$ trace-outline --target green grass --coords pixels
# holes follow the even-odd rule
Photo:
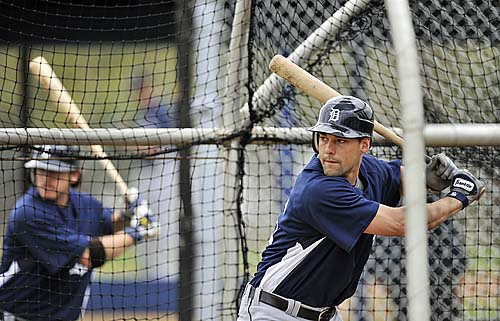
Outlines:
[[[135,247],[129,247],[121,256],[117,257],[112,260],[107,262],[100,268],[98,273],[100,273],[102,277],[116,277],[117,274],[123,274],[127,277],[135,278],[137,272],[145,269],[145,267],[141,265],[136,256],[136,251]]]
[[[123,127],[127,120],[132,120],[138,105],[137,98],[131,88],[132,77],[147,74],[153,83],[155,95],[169,100],[175,85],[176,48],[166,44],[129,44],[125,43],[107,44],[96,44],[55,46],[48,51],[44,46],[30,48],[30,59],[41,55],[50,63],[54,71],[86,118],[91,127]],[[18,118],[22,100],[22,86],[20,70],[19,50],[4,47],[0,52],[1,67],[0,72],[0,79],[3,91],[0,100],[0,127],[11,127],[21,125]],[[54,127],[63,128],[67,127],[65,116],[58,112],[55,103],[48,101],[48,92],[44,89],[40,89],[35,77],[29,76],[26,106],[31,110],[29,127]]]

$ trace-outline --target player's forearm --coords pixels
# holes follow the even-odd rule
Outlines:
[[[434,228],[452,216],[460,211],[463,205],[457,200],[453,198],[449,197],[445,197],[431,204],[427,204],[427,209],[428,229],[433,229]]]
[[[122,231],[112,235],[108,235],[98,238],[102,245],[102,249],[104,250],[104,256],[97,254],[96,256],[96,252],[91,252],[91,248],[87,247],[82,254],[78,262],[90,269],[95,268],[101,266],[104,262],[112,259],[120,255],[130,246],[134,244],[134,239],[128,234]],[[95,259],[96,259],[93,255],[99,258],[96,266],[91,262],[95,263]]]
[[[126,222],[124,218],[124,215],[123,211],[119,210],[118,210],[113,213],[113,220],[112,218],[113,224],[113,230],[115,233],[119,231],[122,231],[126,226]]]
[[[389,207],[381,204],[375,217],[365,231],[365,233],[386,236],[404,236],[406,231],[406,215],[405,213],[406,207]],[[462,206],[461,202],[453,198],[446,197],[427,205],[427,217],[428,229],[433,229],[447,219],[461,210]]]
[[[120,255],[130,246],[134,244],[134,239],[128,234],[124,232],[119,232],[112,235],[108,235],[101,237],[101,241],[104,248],[106,256],[106,260],[110,260]]]

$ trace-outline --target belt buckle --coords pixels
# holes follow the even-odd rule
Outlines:
[[[334,310],[330,307],[321,311],[318,317],[318,321],[326,321],[330,320],[330,319],[334,314]]]

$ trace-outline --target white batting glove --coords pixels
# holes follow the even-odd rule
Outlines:
[[[469,205],[475,201],[479,200],[485,191],[485,183],[478,179],[467,170],[460,170],[453,176],[450,188],[450,192],[446,195],[449,197],[452,197],[462,202],[462,209]]]
[[[159,233],[160,228],[158,223],[155,219],[149,207],[147,202],[140,197],[136,188],[131,188],[127,196],[128,206],[127,215],[130,219],[130,227],[125,228],[125,232],[131,235],[134,239],[137,242],[145,239],[157,237]]]
[[[443,190],[447,188],[450,184],[452,178],[454,174],[458,172],[458,168],[449,157],[448,157],[443,153],[442,153],[432,156],[430,163],[426,167],[426,183],[427,187],[434,191],[438,192]]]

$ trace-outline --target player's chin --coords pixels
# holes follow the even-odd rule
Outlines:
[[[45,189],[39,188],[38,191],[39,196],[43,199],[51,201],[55,201],[57,198],[57,192],[54,190]]]
[[[335,162],[323,162],[323,171],[326,176],[339,176],[342,174],[341,171],[341,167],[339,163]]]
[[[339,168],[333,168],[332,166],[328,166],[324,168],[324,174],[327,176],[341,176],[342,174]]]

